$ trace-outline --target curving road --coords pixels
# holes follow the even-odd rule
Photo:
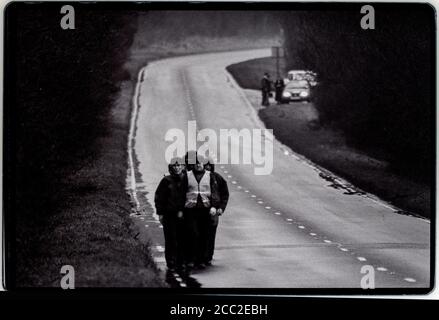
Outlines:
[[[374,268],[376,288],[399,287],[428,287],[430,279],[430,221],[419,218],[397,214],[394,208],[370,196],[357,194],[349,194],[343,189],[332,188],[329,182],[321,177],[320,170],[275,140],[274,145],[274,167],[271,175],[255,175],[252,165],[217,165],[218,172],[227,178],[231,196],[228,208],[221,219],[218,231],[214,263],[211,268],[194,273],[193,277],[204,287],[271,288],[361,288],[362,266],[369,265]],[[252,50],[187,56],[156,61],[146,66],[138,92],[139,111],[135,136],[134,148],[138,163],[137,169],[141,175],[138,179],[150,203],[157,184],[167,170],[165,151],[169,144],[164,138],[168,129],[179,128],[186,132],[188,120],[196,120],[198,128],[226,129],[261,128],[261,123],[240,89],[224,68],[230,64],[270,55],[270,50]]]

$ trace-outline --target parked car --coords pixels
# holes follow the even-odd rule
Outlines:
[[[282,102],[301,101],[310,101],[311,99],[311,94],[310,85],[308,81],[306,80],[290,80],[286,85],[283,91],[282,96]]]

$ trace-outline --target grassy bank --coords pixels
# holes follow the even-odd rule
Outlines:
[[[261,79],[265,72],[269,73],[273,81],[275,80],[277,75],[277,71],[276,58],[270,57],[265,58],[255,59],[240,63],[234,64],[227,67],[227,69],[234,77],[237,82],[241,87],[249,89],[260,90],[260,85]],[[285,59],[280,57],[279,62],[279,72],[282,78],[284,78],[287,70],[286,71]]]
[[[110,129],[107,135],[99,137],[96,143],[98,157],[87,163],[83,163],[83,167],[59,182],[62,189],[62,195],[58,195],[59,206],[54,215],[47,219],[45,226],[33,226],[29,232],[38,234],[35,245],[29,247],[25,257],[20,257],[21,262],[32,260],[31,264],[18,266],[20,271],[17,281],[17,286],[41,286],[58,287],[60,282],[60,269],[62,265],[72,265],[75,269],[75,287],[160,287],[164,285],[151,258],[148,246],[136,240],[129,216],[131,209],[130,199],[125,190],[125,184],[127,165],[127,139],[131,100],[133,91],[133,82],[129,79],[118,83],[120,89],[115,98],[107,123]]]
[[[356,149],[348,145],[342,132],[333,128],[320,126],[318,112],[313,104],[295,103],[280,105],[273,105],[267,108],[260,108],[260,91],[246,90],[247,95],[258,112],[261,119],[265,124],[267,128],[273,129],[274,134],[278,140],[317,164],[332,171],[365,191],[373,193],[403,209],[430,218],[430,186],[413,180],[408,176],[403,176],[392,171],[389,163],[382,159],[377,158],[363,150]],[[237,80],[241,87],[249,89],[259,89],[259,79],[265,71],[275,70],[275,60],[271,58],[264,58],[249,61],[229,66],[228,70]]]
[[[5,166],[8,202],[5,209],[10,226],[8,241],[14,245],[8,267],[8,287],[60,287],[61,271],[63,264],[75,267],[75,287],[150,287],[163,286],[147,246],[135,239],[130,220],[131,204],[125,189],[127,162],[127,139],[133,83],[131,75],[123,66],[127,60],[136,28],[136,14],[132,12],[113,13],[88,10],[85,6],[75,6],[77,29],[73,32],[64,31],[59,26],[59,7],[46,4],[37,8],[19,3],[8,6],[8,11],[15,10],[8,27],[15,27],[16,33],[10,35],[10,49],[17,51],[7,61],[12,81],[8,82],[8,103],[5,107],[7,118],[7,129],[14,141],[9,145]]]

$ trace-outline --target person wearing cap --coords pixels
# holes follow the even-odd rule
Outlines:
[[[206,237],[207,243],[206,254],[204,263],[209,266],[212,264],[213,257],[214,253],[216,233],[219,220],[219,216],[221,216],[225,210],[228,202],[229,196],[228,186],[226,181],[219,173],[215,172],[215,166],[214,162],[212,158],[208,158],[208,160],[204,166],[205,170],[209,171],[211,176],[211,202],[210,217],[209,222],[207,226],[207,233]]]
[[[182,239],[183,235],[183,212],[185,201],[185,189],[184,178],[185,180],[184,161],[182,158],[173,158],[168,166],[169,174],[163,177],[158,186],[156,191],[154,200],[157,214],[163,227],[165,242],[165,257],[168,270],[171,272],[183,267]]]

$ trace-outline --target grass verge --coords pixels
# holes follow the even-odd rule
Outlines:
[[[29,252],[32,257],[33,265],[25,267],[25,273],[19,273],[18,285],[30,286],[59,287],[61,278],[60,271],[62,265],[72,265],[75,269],[75,287],[160,287],[165,286],[151,258],[148,246],[135,239],[129,215],[131,211],[130,199],[125,189],[127,162],[127,138],[129,127],[130,108],[134,82],[129,79],[120,82],[120,89],[113,103],[111,115],[108,120],[109,129],[107,134],[99,138],[96,144],[99,156],[74,173],[67,176],[62,183],[62,208],[58,208],[58,212],[49,219],[40,231],[38,238],[39,245],[37,251]]]

